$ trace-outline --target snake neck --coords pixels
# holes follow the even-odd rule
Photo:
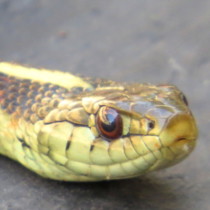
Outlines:
[[[11,77],[22,80],[27,80],[35,82],[44,83],[48,83],[59,86],[65,88],[69,90],[73,88],[74,87],[81,87],[85,89],[90,88],[92,88],[92,86],[79,77],[78,77],[66,72],[61,72],[56,70],[52,71],[47,70],[45,69],[41,69],[31,68],[12,63],[0,62],[0,71],[1,75],[5,75]]]

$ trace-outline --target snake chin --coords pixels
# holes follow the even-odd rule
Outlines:
[[[178,159],[182,160],[183,159],[187,156],[194,150],[196,143],[195,139],[182,139],[177,141],[173,144],[172,144],[171,148],[172,146],[175,153],[176,151],[177,156],[177,160]]]
[[[188,153],[192,150],[191,149],[190,145],[184,144],[182,148],[183,151],[187,153]]]

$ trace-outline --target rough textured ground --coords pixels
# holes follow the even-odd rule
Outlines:
[[[209,99],[210,77],[210,12],[210,1],[184,0],[171,1],[165,0],[108,0],[104,1],[92,0],[87,1],[83,0],[0,0],[0,60],[14,61],[38,67],[56,68],[86,75],[108,78],[120,81],[127,81],[161,83],[169,82],[177,85],[184,91],[188,98],[200,129],[200,135],[197,147],[193,154],[184,162],[172,168],[136,179],[112,182],[85,184],[63,183],[42,179],[13,161],[0,156],[0,209],[17,210],[28,209],[32,210],[43,209],[55,210],[60,209],[136,209],[210,209],[210,139],[209,130],[210,120]]]

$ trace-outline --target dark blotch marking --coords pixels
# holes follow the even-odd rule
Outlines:
[[[8,113],[12,114],[16,112],[16,110],[21,110],[15,114],[20,115],[17,117],[23,117],[26,121],[30,121],[30,115],[35,114],[37,115],[37,112],[40,107],[45,106],[41,102],[43,98],[46,98],[46,93],[49,98],[54,97],[50,100],[55,100],[54,104],[50,107],[52,109],[58,106],[59,101],[67,97],[65,94],[71,92],[65,88],[52,84],[48,83],[42,84],[44,83],[34,82],[33,80],[23,79],[17,79],[16,77],[8,76],[4,74],[0,74],[0,105],[3,110]],[[24,114],[26,110],[30,110],[29,116]],[[34,104],[36,104],[36,109],[31,109]],[[56,101],[56,98],[60,100]]]
[[[0,73],[0,77],[5,77],[6,75],[4,73]]]
[[[76,95],[82,92],[83,90],[83,88],[81,87],[73,87],[71,90],[72,94],[75,94]]]
[[[25,141],[25,140],[21,138],[17,138],[21,143],[23,148],[24,147],[31,148]]]
[[[43,85],[44,89],[47,90],[48,90],[50,85],[52,84],[49,83],[47,83]]]
[[[5,84],[1,82],[0,83],[0,90],[4,89],[5,88]]]
[[[70,148],[71,142],[72,141],[68,141],[66,145],[66,151]]]
[[[8,105],[8,101],[5,99],[3,99],[1,104],[1,108],[4,109],[6,109]]]
[[[28,144],[24,143],[22,143],[22,146],[25,147],[30,148],[30,146]]]
[[[57,107],[60,101],[58,100],[54,100],[52,105],[55,109]]]
[[[56,92],[60,87],[57,85],[55,85],[50,88],[52,92],[53,91]]]
[[[93,151],[93,150],[95,146],[95,145],[92,144],[90,148],[90,152]]]

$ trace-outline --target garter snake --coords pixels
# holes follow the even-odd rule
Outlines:
[[[136,177],[148,172],[173,165],[186,157],[193,149],[196,143],[197,133],[196,123],[188,106],[187,101],[182,92],[172,85],[131,84],[116,82],[108,80],[74,76],[68,73],[25,67],[17,64],[1,62],[0,67],[0,153],[17,161],[29,169],[44,177],[56,180],[71,181],[93,181],[117,179]]]

